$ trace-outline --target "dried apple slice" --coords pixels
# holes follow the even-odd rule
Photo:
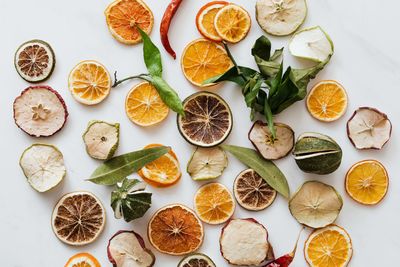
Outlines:
[[[354,146],[358,149],[381,149],[389,140],[391,136],[392,129],[392,125],[386,114],[385,114],[374,108],[366,107],[362,107],[357,110],[354,113],[347,123],[347,133],[350,140]]]
[[[217,147],[209,148],[202,148],[198,147],[193,154],[188,164],[187,168],[187,172],[189,173],[193,180],[206,180],[218,178],[221,175],[228,164],[228,159],[225,152],[221,148]]]

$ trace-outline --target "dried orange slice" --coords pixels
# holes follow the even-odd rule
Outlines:
[[[202,38],[203,39],[198,39],[188,44],[184,50],[181,61],[182,70],[186,78],[193,84],[200,87],[204,87],[203,82],[209,79],[224,73],[233,65],[226,52],[223,46],[209,40]]]
[[[71,257],[65,265],[64,267],[101,267],[100,263],[98,261],[95,257],[88,253],[78,253]]]
[[[87,60],[81,62],[74,67],[69,76],[68,85],[74,99],[83,104],[88,105],[94,105],[99,103],[103,101],[109,94],[111,90],[111,78],[106,68],[100,63],[96,61],[92,60]]]
[[[142,178],[145,181],[149,184],[156,187],[167,187],[173,185],[178,182],[182,174],[180,168],[178,160],[174,152],[171,149],[171,151],[152,162],[144,166],[138,173]],[[144,148],[149,148],[159,146],[163,146],[160,144],[150,144]]]
[[[351,259],[353,251],[351,239],[347,232],[341,227],[335,225],[331,225],[324,228],[315,230],[309,237],[305,243],[304,250],[305,258],[309,265],[313,267],[343,267],[347,266]]]
[[[142,126],[151,126],[159,123],[165,119],[168,116],[169,110],[168,106],[163,102],[154,86],[148,82],[143,82],[133,87],[128,94],[126,98],[125,105],[126,114],[131,121],[136,124]]]
[[[313,87],[308,95],[306,102],[307,108],[310,114],[315,118],[320,121],[329,122],[337,120],[345,114],[347,107],[348,101],[346,92],[343,86],[337,82],[332,80],[325,80],[320,82]]]
[[[347,193],[356,201],[362,204],[367,205],[373,205],[377,204],[382,201],[386,194],[387,193],[389,181],[388,174],[384,166],[379,162],[375,160],[365,160],[354,164],[346,174],[345,185]]]
[[[138,43],[142,40],[140,34],[137,29],[138,27],[148,34],[151,32],[154,22],[154,17],[152,12],[148,6],[144,2],[140,0],[116,0],[108,6],[105,11],[106,21],[109,29],[113,37],[120,42],[128,45],[132,45]]]
[[[217,33],[214,25],[214,21],[215,17],[219,10],[225,6],[230,3],[223,1],[213,1],[208,3],[201,8],[197,14],[196,19],[196,24],[197,28],[202,35],[208,39],[215,41],[222,41],[222,39]]]
[[[73,192],[65,195],[60,199],[53,210],[52,219],[52,227],[55,234],[61,241],[67,244],[76,246],[85,245],[93,242],[100,234],[103,230],[106,220],[104,207],[98,198],[91,193],[87,192]]]
[[[160,252],[172,255],[183,255],[191,253],[197,250],[202,244],[204,236],[204,230],[201,222],[194,212],[190,209],[182,205],[176,204],[172,204],[159,209],[150,220],[148,226],[148,237],[151,244]]]
[[[237,43],[244,39],[247,35],[251,27],[251,20],[250,16],[247,11],[243,8],[237,5],[233,4],[229,4],[219,10],[215,17],[214,26],[218,35],[224,40],[231,43]]]
[[[225,222],[230,219],[234,212],[235,208],[235,203],[232,195],[227,188],[223,185],[219,183],[209,183],[199,188],[195,195],[194,200],[194,204],[195,210],[201,220],[206,223],[211,224],[220,224]]]

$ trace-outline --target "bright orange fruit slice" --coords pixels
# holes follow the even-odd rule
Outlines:
[[[174,152],[171,150],[170,152],[162,156],[156,160],[144,166],[138,173],[142,178],[145,181],[149,184],[156,187],[167,187],[173,185],[178,182],[182,174],[180,168],[178,160]],[[159,144],[150,144],[144,148],[149,148],[158,146],[162,146]]]
[[[237,5],[233,4],[229,4],[219,10],[215,17],[214,26],[218,35],[224,40],[231,43],[237,43],[244,39],[247,35],[251,27],[251,20],[250,16],[247,11],[243,8]]]
[[[388,174],[384,166],[379,162],[375,160],[365,160],[357,163],[352,166],[346,175],[345,185],[347,193],[356,201],[362,204],[367,205],[374,205],[379,203],[385,196],[387,192],[388,188],[389,181]]]
[[[230,219],[234,212],[235,208],[235,203],[232,195],[227,188],[223,185],[219,183],[210,183],[205,185],[204,185],[199,189],[195,195],[194,202],[195,210],[201,220],[206,223],[213,224],[220,224],[225,222]]]
[[[316,267],[343,267],[347,266],[351,259],[353,251],[351,239],[347,232],[341,227],[335,225],[331,225],[324,228],[315,230],[309,237],[305,243],[304,250],[304,254],[309,266]]]
[[[76,65],[70,73],[69,78],[68,85],[74,99],[83,104],[88,105],[94,105],[99,103],[103,101],[109,94],[111,90],[111,78],[106,68],[100,63],[96,61],[92,60],[86,60],[88,61],[83,61]]]
[[[197,28],[202,35],[208,39],[215,41],[222,41],[222,39],[218,34],[215,29],[214,22],[215,17],[219,10],[225,6],[230,3],[223,1],[212,1],[203,6],[199,11],[196,17],[196,24]]]
[[[78,253],[70,258],[64,267],[101,267],[100,263],[98,261],[95,257],[88,253]]]
[[[136,27],[138,27],[148,34],[151,32],[154,22],[154,17],[152,12],[148,6],[144,2],[140,0],[117,0],[112,2],[105,11],[106,21],[109,29],[113,37],[120,42],[126,44],[130,45],[135,44],[141,41],[141,36]]]
[[[183,255],[191,253],[197,250],[202,244],[204,236],[204,230],[201,222],[192,210],[182,205],[176,204],[169,205],[162,208],[157,211],[150,220],[148,226],[148,237],[151,244],[160,252],[172,255]]]
[[[159,123],[164,120],[168,116],[169,110],[168,106],[163,102],[154,86],[148,82],[143,82],[133,87],[128,94],[126,98],[125,105],[126,114],[131,121],[136,124],[142,126],[151,126]]]
[[[191,83],[197,86],[204,87],[203,82],[211,78],[224,73],[233,65],[223,46],[219,44],[203,38],[202,39],[198,39],[188,44],[185,49],[182,56],[181,63],[182,69],[185,76]]]
[[[343,86],[341,86],[338,82],[331,80],[325,80],[318,83],[313,87],[308,95],[306,102],[307,108],[310,114],[315,118],[320,121],[329,122],[337,120],[345,114],[347,107],[348,101],[346,92]]]

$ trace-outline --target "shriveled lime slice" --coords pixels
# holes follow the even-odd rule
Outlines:
[[[112,157],[118,147],[119,141],[119,123],[112,124],[102,121],[90,121],[84,134],[83,135],[83,139],[86,146],[86,150],[89,155],[93,158],[102,160],[106,160]]]
[[[256,17],[259,24],[262,29],[271,35],[282,36],[288,35],[292,33],[298,29],[303,23],[306,17],[307,13],[307,5],[305,0],[258,0],[256,6]]]
[[[206,255],[201,253],[193,253],[195,254],[191,254],[185,257],[178,263],[178,267],[216,267],[215,263]]]
[[[321,228],[333,223],[339,215],[343,205],[342,199],[338,192],[331,186],[317,181],[308,181],[310,182],[305,182],[295,194],[289,202],[289,209],[293,217],[300,223],[312,228]]]
[[[221,176],[228,163],[228,159],[225,152],[219,147],[212,148],[197,148],[193,154],[187,166],[187,172],[189,173],[193,180],[205,180],[217,178]]]
[[[321,27],[317,26],[316,27],[308,28],[295,33],[290,41],[289,46],[289,50],[292,55],[296,57],[312,60],[317,62],[321,62],[326,61],[328,57],[332,55],[334,51],[334,47],[333,43],[328,34],[323,31]]]
[[[63,155],[55,146],[46,144],[33,144],[24,151],[20,159],[20,165],[30,185],[39,192],[44,192],[51,189],[60,183],[66,174],[66,169],[64,165]]]

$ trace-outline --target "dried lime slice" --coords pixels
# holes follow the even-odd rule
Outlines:
[[[333,43],[328,34],[323,31],[321,27],[317,26],[316,27],[308,28],[295,33],[290,41],[289,46],[289,50],[292,55],[296,57],[303,58],[311,60],[318,62],[322,62],[327,61],[328,57],[332,55],[334,51],[334,47]]]
[[[225,152],[219,147],[212,148],[196,148],[187,166],[187,171],[193,180],[205,180],[217,178],[221,176],[228,163],[228,159]]]
[[[16,51],[14,61],[15,67],[19,75],[25,80],[32,83],[41,82],[45,80],[50,77],[54,69],[55,65],[55,55],[50,45],[42,40],[31,40],[22,44]]]
[[[310,181],[304,183],[301,187],[295,194],[289,202],[289,209],[293,217],[300,223],[312,228],[321,228],[333,223],[339,215],[343,205],[342,199],[338,192],[332,186],[316,181]]]
[[[303,23],[307,15],[307,5],[305,0],[258,0],[256,6],[256,14],[257,20],[261,28],[268,33],[272,35],[281,36],[289,35],[298,29]]]
[[[86,150],[89,155],[93,158],[102,160],[106,160],[112,157],[118,147],[119,141],[119,123],[112,124],[102,121],[90,121],[84,134],[83,135],[83,139],[86,146]]]
[[[66,169],[64,165],[63,155],[55,146],[46,144],[33,144],[24,151],[20,159],[20,165],[30,185],[39,192],[44,192],[51,189],[60,183],[66,174]]]
[[[185,257],[178,263],[178,267],[216,267],[215,263],[206,255],[201,253],[193,253],[195,254],[191,254]]]

